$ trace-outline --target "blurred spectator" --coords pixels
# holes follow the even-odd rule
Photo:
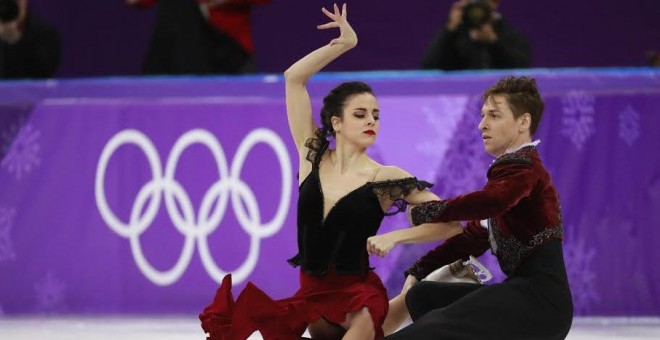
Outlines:
[[[48,78],[53,77],[59,65],[61,50],[59,33],[56,29],[41,20],[28,9],[27,0],[0,0],[0,78]]]
[[[270,0],[124,0],[130,5],[145,8],[157,3],[156,24],[142,69],[144,74],[235,74],[255,71],[252,59],[253,49],[250,21],[251,5],[270,3]]]
[[[497,12],[499,0],[459,0],[453,4],[450,10],[448,21],[432,43],[425,56],[422,63],[422,69],[462,70],[467,69],[518,68],[530,67],[531,62],[531,51],[529,43],[526,38],[519,33],[505,21],[501,14]]]

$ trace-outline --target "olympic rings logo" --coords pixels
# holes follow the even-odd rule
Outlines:
[[[265,128],[260,128],[252,131],[245,137],[239,146],[230,168],[221,144],[210,132],[200,129],[188,131],[177,140],[167,160],[164,174],[156,147],[146,135],[136,130],[123,130],[111,138],[102,151],[97,167],[95,182],[95,197],[97,206],[103,219],[111,229],[119,235],[130,240],[131,252],[141,272],[153,283],[163,286],[176,282],[186,269],[192,257],[196,242],[203,266],[212,279],[219,283],[227,272],[218,266],[210,254],[207,238],[220,224],[224,216],[230,197],[233,210],[241,227],[250,237],[250,248],[246,259],[232,274],[234,282],[239,283],[248,277],[255,267],[258,259],[261,239],[272,236],[280,230],[285,220],[291,197],[291,162],[284,144],[277,134]],[[123,144],[134,144],[144,152],[151,169],[152,179],[140,189],[133,202],[128,223],[121,221],[110,208],[106,199],[104,186],[106,169],[113,153]],[[264,143],[273,150],[280,164],[282,184],[278,208],[273,218],[266,223],[262,222],[257,200],[253,192],[240,178],[243,165],[250,150],[258,143]],[[168,214],[175,227],[185,238],[184,246],[176,263],[168,270],[160,271],[152,266],[142,252],[140,237],[155,219],[163,196]],[[196,215],[186,190],[174,177],[179,158],[185,149],[196,143],[206,146],[215,160],[220,179],[206,191]]]

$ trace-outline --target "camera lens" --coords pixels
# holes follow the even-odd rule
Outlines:
[[[491,18],[491,14],[492,10],[490,4],[486,1],[476,1],[470,3],[464,7],[463,12],[463,21],[468,28],[477,28],[489,22]]]

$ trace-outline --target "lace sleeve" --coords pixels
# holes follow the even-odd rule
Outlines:
[[[408,204],[405,200],[405,197],[415,190],[423,190],[432,187],[433,184],[413,177],[410,177],[401,179],[381,181],[372,183],[373,190],[379,198],[386,198],[393,202],[391,208],[387,211],[386,215],[389,216],[405,211]]]
[[[306,158],[313,166],[317,167],[320,163],[322,157],[325,152],[328,148],[329,142],[321,129],[320,129],[315,132],[315,137],[310,138],[305,142],[305,146],[308,148],[308,152]]]

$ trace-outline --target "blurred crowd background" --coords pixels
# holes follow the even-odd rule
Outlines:
[[[0,59],[4,64],[3,78],[19,78],[120,76],[146,74],[203,74],[280,73],[294,61],[319,45],[324,39],[330,41],[337,32],[316,30],[316,25],[325,22],[319,8],[332,6],[332,1],[255,0],[111,0],[97,1],[75,0],[0,0],[1,40]],[[470,1],[426,0],[414,2],[360,0],[348,2],[351,22],[360,37],[359,48],[329,67],[326,71],[411,70],[426,68],[462,69],[532,67],[539,68],[578,67],[645,66],[657,65],[660,46],[660,0],[605,1],[585,0],[524,1],[520,0],[484,1],[495,5],[490,21],[502,44],[515,33],[519,48],[528,50],[522,64],[500,64],[491,57],[485,63],[444,66],[428,61],[444,37],[450,31],[452,13]],[[7,65],[18,44],[28,45],[25,41],[16,41],[8,27],[7,7],[21,7],[17,27],[24,32],[23,40],[31,40],[41,51],[22,51],[23,55],[39,54],[49,58],[51,72],[10,76],[17,66]],[[42,32],[38,41],[31,29]],[[499,22],[503,17],[507,27],[502,28]],[[467,47],[457,43],[458,49]]]

